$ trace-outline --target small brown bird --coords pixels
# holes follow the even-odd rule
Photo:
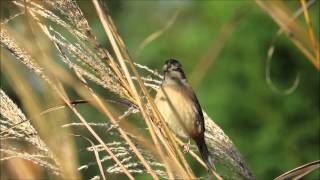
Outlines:
[[[209,170],[214,168],[214,166],[210,159],[208,149],[205,142],[204,135],[205,130],[203,112],[202,114],[202,109],[194,92],[192,88],[188,83],[185,75],[181,65],[177,60],[173,59],[168,59],[163,67],[164,77],[161,87],[158,91],[155,100],[155,102],[161,114],[168,126],[175,134],[181,138],[191,140],[189,139],[193,139],[196,143],[202,158],[206,164]]]

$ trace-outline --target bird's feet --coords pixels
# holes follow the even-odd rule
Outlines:
[[[190,150],[190,140],[188,140],[188,143],[182,145],[183,149],[184,154],[185,153],[188,153]]]

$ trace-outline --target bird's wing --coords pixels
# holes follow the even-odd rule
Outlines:
[[[195,93],[190,85],[187,84],[186,86],[187,86],[189,92],[188,94],[190,98],[191,98],[194,103],[194,104],[196,111],[197,114],[196,117],[197,118],[195,122],[197,123],[196,125],[199,129],[200,132],[204,132],[205,131],[204,118],[202,111],[202,109],[197,97],[196,97]]]

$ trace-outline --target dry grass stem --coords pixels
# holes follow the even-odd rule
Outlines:
[[[121,52],[123,53],[125,58],[127,59],[132,71],[137,78],[140,87],[143,93],[147,100],[150,104],[150,108],[153,114],[158,121],[157,123],[161,122],[162,123],[161,127],[163,127],[162,131],[155,131],[158,132],[163,132],[161,133],[157,133],[158,137],[162,138],[162,133],[166,133],[163,135],[168,138],[169,142],[167,141],[161,141],[168,152],[170,157],[175,161],[178,166],[176,167],[181,167],[177,159],[176,158],[175,152],[177,152],[179,157],[182,161],[187,170],[186,172],[179,170],[182,174],[181,173],[180,177],[185,178],[192,178],[193,176],[192,172],[190,172],[188,165],[189,164],[186,164],[183,156],[181,156],[181,152],[180,151],[177,147],[176,142],[173,140],[171,132],[168,129],[157,109],[153,101],[142,82],[141,78],[136,69],[131,58],[130,57],[121,37],[115,32],[117,32],[110,16],[110,14],[107,19],[110,25],[111,31],[115,37],[115,39],[120,48]],[[157,144],[157,140],[158,139],[154,138],[156,145],[156,147],[160,147]],[[151,136],[153,133],[153,129],[151,129]],[[155,123],[152,120],[151,123]],[[154,126],[152,127],[158,127],[156,126],[152,125]],[[148,120],[147,123],[148,125]]]
[[[256,0],[256,3],[265,11],[271,16],[274,21],[278,24],[288,37],[307,58],[316,68],[318,70],[320,69],[320,65],[319,61],[317,57],[318,52],[314,52],[314,50],[313,46],[310,46],[310,40],[307,35],[307,34],[303,28],[296,21],[292,21],[289,10],[279,1],[266,1]]]
[[[311,22],[310,16],[309,15],[307,6],[305,0],[300,0],[304,14],[306,22],[308,26],[308,30],[311,43],[312,46],[314,50],[315,55],[316,53],[316,58],[318,62],[317,62],[319,67],[320,65],[319,52],[320,52],[318,40],[317,42],[316,37],[313,26]]]
[[[1,45],[9,50],[23,63],[30,69],[38,75],[39,75],[39,77],[43,79],[57,92],[60,97],[68,106],[72,111],[79,119],[85,126],[92,135],[96,138],[98,142],[102,144],[105,149],[116,162],[123,170],[125,174],[127,174],[130,179],[134,179],[132,175],[130,173],[114,155],[111,150],[107,147],[103,141],[99,136],[87,123],[85,119],[81,115],[74,107],[75,106],[71,105],[69,99],[65,97],[61,91],[59,89],[43,72],[35,63],[31,60],[32,58],[17,46],[15,42],[14,42],[12,38],[11,40],[5,31],[1,31]]]
[[[295,91],[298,86],[300,81],[300,77],[298,73],[292,85],[288,88],[284,90],[279,89],[273,82],[271,76],[271,63],[273,55],[275,51],[276,47],[275,47],[277,40],[280,36],[284,32],[282,28],[279,28],[279,29],[276,34],[272,40],[271,46],[269,47],[267,55],[265,75],[267,84],[268,84],[271,89],[272,90],[277,93],[285,95],[288,95]],[[296,10],[289,22],[296,20],[304,11],[304,8],[299,8],[301,9]],[[311,0],[306,4],[306,8],[308,9],[316,2],[313,0],[313,1]]]
[[[315,170],[320,168],[320,162],[318,159],[317,161],[311,162],[298,167],[291,170],[275,178],[274,180],[280,180],[291,179],[296,180],[300,179],[311,172]]]
[[[23,1],[17,0],[12,2],[26,12],[28,24],[36,40],[36,45],[40,46],[39,39],[45,37],[56,48],[59,59],[67,68],[73,70],[74,74],[67,71],[48,56],[48,51],[41,47],[36,47],[41,51],[41,55],[23,50],[5,28],[1,28],[1,46],[9,51],[15,58],[47,84],[50,89],[52,96],[59,98],[60,105],[47,106],[45,111],[34,111],[38,120],[66,107],[71,111],[59,111],[60,112],[69,113],[77,118],[79,122],[66,122],[58,128],[77,130],[83,129],[93,137],[96,142],[92,142],[89,138],[85,138],[92,145],[85,149],[95,155],[95,160],[82,165],[77,170],[82,172],[92,166],[96,166],[98,174],[91,179],[106,179],[106,173],[115,174],[124,174],[130,179],[134,179],[135,174],[147,173],[154,179],[197,179],[179,147],[179,143],[167,126],[155,105],[148,91],[159,89],[163,77],[157,72],[144,65],[136,63],[132,60],[121,37],[118,33],[110,15],[104,12],[97,0],[92,1],[110,43],[114,56],[98,42],[81,10],[75,1],[69,0],[44,0],[42,4],[35,1]],[[246,179],[255,179],[242,159],[239,153],[227,135],[204,113],[206,130],[205,137],[211,155],[221,164],[231,169],[235,176]],[[6,127],[6,132],[0,134],[9,137],[19,138],[34,137],[24,130],[30,123],[26,117],[23,119],[9,124],[5,121],[0,120],[1,130]],[[125,110],[120,113],[113,107],[115,104],[106,103],[87,80],[96,84],[116,96],[114,101],[118,104],[125,105]],[[84,103],[93,108],[109,122],[91,122],[75,105]],[[146,127],[139,129],[126,119],[134,113],[140,113]],[[144,42],[141,46],[145,46],[171,26],[177,16],[178,10],[165,27],[150,36]],[[69,99],[70,94],[69,89],[75,92],[82,100],[73,101]],[[32,156],[32,161],[37,161],[48,169],[55,169],[36,159],[41,159],[42,156]],[[14,77],[13,66],[5,65],[6,72]],[[117,141],[112,142],[104,141],[104,135],[116,137]],[[200,157],[191,151],[190,153],[200,164],[204,164]],[[140,76],[138,69],[148,74],[144,77]],[[24,139],[32,142],[36,147],[41,145],[35,143],[33,139]],[[220,175],[213,171],[214,176],[218,179],[222,179]],[[98,133],[97,128],[102,128],[105,134]],[[16,77],[14,84],[20,83],[20,78]],[[105,167],[104,162],[112,162],[113,164]],[[6,150],[7,154],[12,154],[14,150]],[[19,15],[9,18],[11,22]],[[65,175],[62,170],[62,177],[71,177]],[[46,136],[49,140],[55,136]],[[16,132],[16,136],[9,134]],[[39,36],[34,34],[41,32]],[[152,140],[148,139],[150,134]],[[81,134],[80,137],[87,137]],[[16,156],[23,156],[16,153]],[[29,95],[25,93],[23,97]],[[148,135],[143,135],[142,131]],[[45,59],[41,61],[36,59]]]
[[[9,160],[13,158],[20,158],[31,161],[38,165],[47,169],[52,173],[59,176],[60,172],[59,168],[57,165],[56,161],[48,147],[40,137],[34,127],[28,122],[22,124],[11,129],[12,125],[16,124],[20,122],[26,121],[26,116],[22,112],[11,99],[7,96],[3,90],[0,90],[0,99],[1,103],[0,108],[0,126],[1,132],[7,131],[5,133],[1,133],[0,137],[1,143],[1,147],[0,149],[1,153],[1,157],[0,161],[4,161]],[[37,153],[29,153],[15,145],[18,143],[22,143],[26,142],[31,144],[33,148],[37,149]]]
[[[102,163],[100,158],[99,153],[96,147],[92,141],[88,138],[80,135],[76,135],[72,134],[75,136],[77,136],[81,137],[90,143],[92,148],[91,148],[94,153],[96,160],[96,161],[98,165],[101,176],[103,180],[106,180],[105,174],[103,168]]]

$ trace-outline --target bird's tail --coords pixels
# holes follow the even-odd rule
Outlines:
[[[195,141],[196,143],[201,156],[207,167],[209,171],[211,170],[215,170],[215,165],[214,167],[213,159],[210,158],[210,156],[207,146],[205,142],[204,137],[199,138],[195,139]]]

